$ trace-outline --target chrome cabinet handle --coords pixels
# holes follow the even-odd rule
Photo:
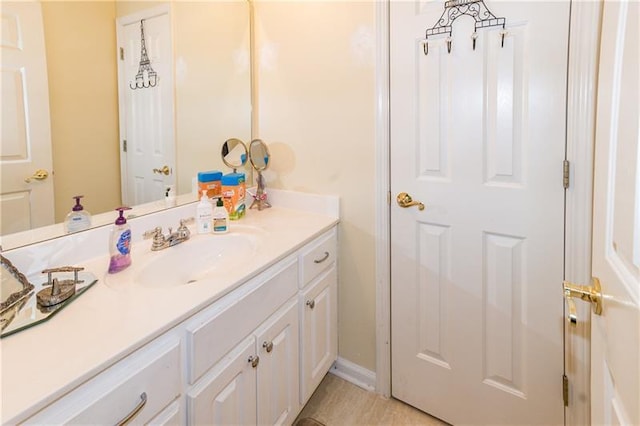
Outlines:
[[[412,206],[417,205],[419,210],[421,211],[425,209],[425,205],[421,202],[417,201],[413,201],[412,197],[407,193],[406,192],[402,192],[397,195],[397,196],[396,200],[398,205],[403,208],[407,208]]]
[[[32,180],[39,180],[37,181],[45,180],[49,175],[47,171],[43,169],[37,169],[31,176],[24,179],[25,183],[31,183]]]
[[[147,401],[147,397],[146,392],[143,392],[140,396],[141,401],[138,404],[128,415],[118,422],[117,421],[117,426],[124,426],[128,424],[144,407],[145,406]]]
[[[257,356],[251,356],[248,358],[248,362],[250,363],[253,368],[255,368],[258,366],[259,362],[259,356],[255,355]]]
[[[315,305],[315,300],[307,300],[306,303],[306,305],[310,307],[310,309],[314,309]]]
[[[314,263],[319,264],[325,261],[329,258],[330,255],[329,252],[325,251],[324,254],[324,256],[320,259],[316,259],[315,258]]]
[[[265,348],[267,353],[270,353],[273,349],[273,343],[272,341],[268,342],[264,341],[262,347]]]

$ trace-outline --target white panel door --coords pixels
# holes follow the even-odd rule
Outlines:
[[[168,6],[161,6],[118,19],[119,69],[118,67],[120,121],[122,198],[125,205],[135,205],[163,199],[167,185],[175,185],[174,85],[170,10]],[[145,48],[151,67],[157,74],[157,84],[151,87],[132,89],[136,84],[136,76],[139,72],[142,53],[142,28],[144,32]],[[166,165],[168,174],[160,172]]]
[[[423,43],[425,31],[437,22],[445,7],[444,1],[391,1],[390,19],[391,35],[391,160],[392,346],[392,395],[452,424],[563,424],[564,411],[561,385],[563,373],[563,300],[562,296],[564,209],[562,168],[565,152],[565,106],[569,2],[484,2],[496,16],[506,18],[506,31],[502,47],[502,27],[478,29],[475,50],[472,41],[475,21],[468,15],[454,21],[450,54],[444,37],[429,38],[427,55]],[[397,194],[405,191],[427,208],[402,208],[394,201]],[[478,8],[481,3],[470,1],[446,2]]]
[[[0,163],[1,167],[0,205],[1,211],[0,236],[54,223],[54,209],[49,98],[42,12],[40,2],[3,2],[1,4],[1,66],[2,80],[0,85],[2,102],[1,109]],[[32,179],[29,183],[24,181],[38,170],[44,170],[50,175],[42,180]]]
[[[640,4],[636,1],[608,1],[604,4],[598,85],[598,103],[596,125],[595,175],[594,184],[593,275],[600,279],[604,299],[602,316],[592,315],[592,397],[592,425],[640,425],[640,158]]]
[[[258,347],[256,351],[259,355],[260,361],[257,372],[257,387],[258,399],[257,403],[258,419],[258,425],[292,425],[299,409],[299,348],[298,305],[296,298],[270,318],[255,334]]]

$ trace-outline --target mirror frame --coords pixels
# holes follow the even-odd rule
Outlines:
[[[249,156],[249,152],[245,143],[241,140],[237,138],[232,138],[225,141],[222,146],[221,151],[221,157],[224,164],[228,167],[233,169],[234,173],[238,170],[236,169],[243,167],[247,162]],[[244,161],[241,157],[241,160],[240,164],[232,163],[226,160],[226,156],[239,144],[244,150]],[[234,147],[231,150],[227,145],[232,143],[235,143]]]
[[[256,171],[261,172],[268,169],[269,165],[270,156],[270,152],[268,146],[260,139],[255,139],[250,142],[249,148],[249,158],[252,166]],[[266,156],[263,157],[267,159],[264,163],[264,167],[258,167],[254,159],[253,146],[262,148],[265,152]]]

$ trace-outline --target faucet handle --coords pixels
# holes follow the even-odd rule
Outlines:
[[[181,238],[188,239],[190,236],[190,231],[188,227],[186,225],[194,222],[196,218],[192,217],[188,217],[190,218],[185,218],[180,220],[180,225],[177,230],[177,232],[180,236]]]
[[[152,230],[145,231],[142,235],[144,239],[148,239],[153,237],[155,240],[158,236],[162,236],[162,229],[161,227],[157,227]]]
[[[165,237],[162,232],[162,228],[157,226],[154,230],[150,230],[143,233],[143,239],[147,239],[152,237],[153,239],[151,250],[154,251],[162,249],[164,246],[166,241]]]

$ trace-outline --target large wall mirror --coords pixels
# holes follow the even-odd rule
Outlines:
[[[142,187],[140,171],[122,166],[123,156],[152,160],[161,141],[168,141],[173,150],[164,162],[138,161],[151,176],[153,197],[137,200],[148,203],[163,196],[166,187],[171,184],[178,195],[191,193],[194,178],[198,171],[217,169],[227,171],[220,158],[220,147],[228,138],[251,139],[251,6],[248,0],[226,1],[125,1],[121,0],[13,2],[3,0],[0,5],[2,16],[2,78],[1,201],[2,215],[0,223],[4,249],[12,248],[5,237],[26,230],[62,222],[74,204],[73,195],[83,195],[82,204],[93,215],[110,211],[121,205],[136,203],[131,193]],[[158,76],[157,86],[134,90],[137,71],[143,68],[144,53]],[[140,152],[126,140],[127,134],[148,139],[150,148]],[[123,115],[123,104],[127,102],[140,109]],[[149,120],[162,121],[165,126],[153,131]],[[143,81],[149,83],[149,69],[145,68]],[[36,200],[40,190],[47,192],[40,201]],[[158,208],[165,207],[161,199],[157,201]],[[140,48],[142,36],[145,40],[145,49]],[[51,164],[40,158],[49,155]],[[40,82],[30,80],[36,74]],[[144,109],[146,119],[139,116]]]

